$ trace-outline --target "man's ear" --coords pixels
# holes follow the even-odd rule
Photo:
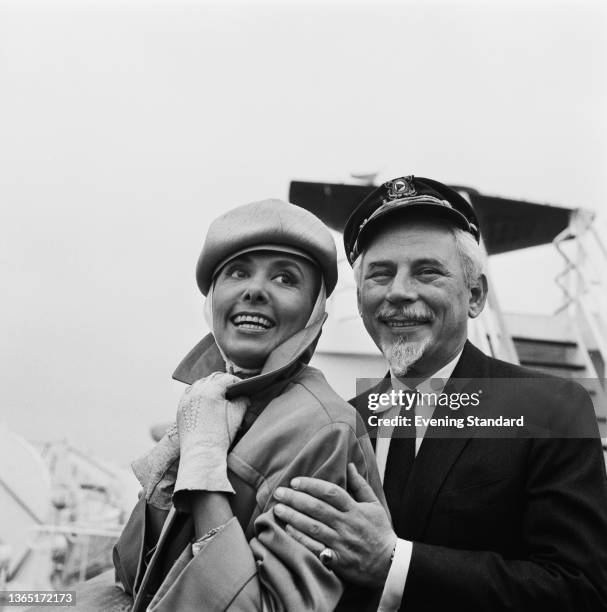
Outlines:
[[[361,295],[361,294],[359,285],[358,287],[357,285],[356,291],[357,301],[357,305],[359,316],[363,317],[362,316]]]
[[[468,316],[471,318],[475,318],[480,315],[480,314],[484,308],[488,293],[488,282],[485,275],[481,274],[476,283],[470,289]]]

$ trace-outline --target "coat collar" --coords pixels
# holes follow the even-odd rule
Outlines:
[[[243,395],[250,397],[261,394],[277,383],[289,377],[293,370],[302,364],[306,364],[312,356],[327,316],[326,312],[319,321],[299,331],[274,349],[270,354],[259,374],[229,386],[226,391],[226,398],[231,399]],[[191,350],[181,362],[173,374],[174,379],[187,384],[192,384],[197,380],[218,371],[225,371],[225,364],[212,334],[208,334]]]

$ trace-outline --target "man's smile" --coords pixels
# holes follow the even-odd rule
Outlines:
[[[382,322],[392,329],[397,329],[413,327],[428,323],[430,321],[424,320],[425,321],[419,320],[384,320]]]
[[[416,327],[429,324],[432,322],[432,317],[423,315],[411,316],[404,316],[400,315],[394,316],[379,315],[377,318],[380,323],[382,323],[394,331],[402,330]]]

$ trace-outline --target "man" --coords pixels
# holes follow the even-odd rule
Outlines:
[[[364,199],[347,222],[344,234],[345,250],[355,271],[359,310],[366,329],[389,362],[390,375],[375,388],[352,400],[366,422],[373,425],[370,399],[389,389],[415,392],[438,388],[445,393],[468,391],[483,380],[489,392],[475,408],[468,406],[455,411],[438,405],[433,416],[447,426],[417,426],[416,440],[399,437],[399,428],[389,428],[388,437],[370,427],[392,522],[368,487],[350,466],[349,493],[328,483],[304,477],[292,480],[290,488],[277,489],[275,512],[294,538],[314,552],[343,579],[382,590],[380,610],[593,610],[607,610],[607,479],[591,401],[581,386],[486,357],[467,340],[467,320],[481,314],[487,294],[487,281],[483,273],[479,226],[473,208],[457,193],[439,182],[405,176],[385,183]],[[474,417],[522,416],[525,426],[500,435],[495,428],[485,431]],[[472,418],[472,425],[459,429],[452,417]],[[404,415],[398,404],[383,414],[393,417]],[[428,407],[418,404],[414,412],[428,415]]]

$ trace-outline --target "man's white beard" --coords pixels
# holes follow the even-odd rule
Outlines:
[[[407,335],[398,335],[392,343],[382,343],[381,348],[382,352],[389,363],[392,374],[398,377],[404,377],[407,373],[410,367],[414,364],[421,358],[431,339],[427,338],[421,341],[415,342],[408,341]]]

